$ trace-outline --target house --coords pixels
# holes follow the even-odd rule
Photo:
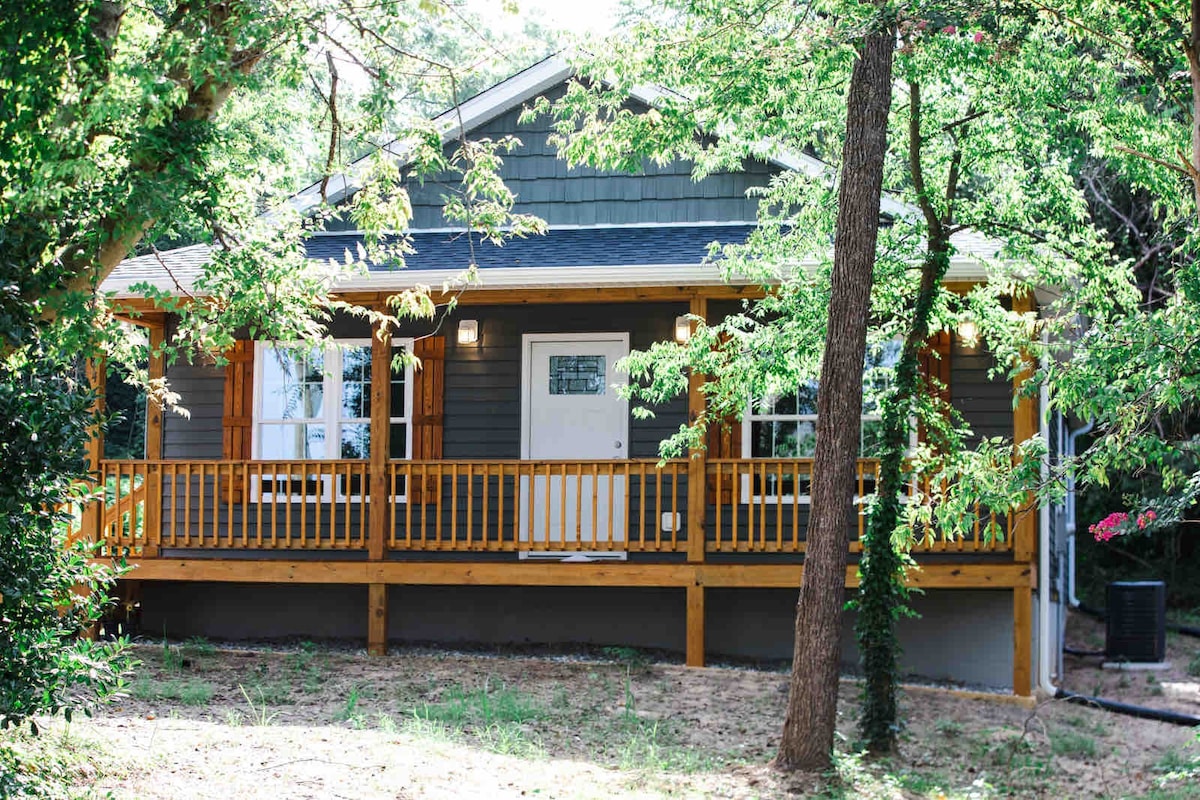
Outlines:
[[[648,420],[635,418],[611,388],[623,379],[613,365],[631,349],[688,334],[685,313],[720,319],[760,289],[724,283],[706,256],[709,242],[742,240],[756,223],[755,200],[746,193],[783,169],[806,168],[805,159],[780,156],[694,182],[687,163],[667,164],[637,176],[566,167],[548,144],[549,120],[519,121],[521,107],[540,95],[556,96],[571,70],[552,58],[474,97],[460,111],[468,136],[517,134],[524,145],[507,157],[502,174],[518,197],[518,211],[540,215],[551,227],[547,235],[476,250],[481,280],[438,327],[414,321],[388,343],[357,319],[335,319],[330,330],[343,346],[300,356],[263,342],[239,341],[227,366],[176,363],[164,372],[191,412],[190,419],[150,410],[145,461],[95,461],[101,478],[119,488],[116,498],[88,509],[83,531],[101,540],[105,556],[127,556],[141,601],[144,629],[182,637],[366,637],[371,652],[382,652],[389,641],[580,642],[666,648],[686,653],[687,664],[702,665],[709,654],[785,659],[791,655],[794,605],[803,569],[813,407],[788,397],[711,437],[707,451],[659,466],[657,444],[704,407],[698,386]],[[916,674],[1031,693],[1034,646],[1032,601],[1038,553],[1037,508],[1008,518],[1003,542],[975,538],[919,548],[914,603],[922,618],[900,623],[906,669]],[[1026,438],[1038,432],[1038,404],[987,373],[992,358],[951,334],[943,334],[933,365],[976,434]],[[338,287],[357,302],[375,302],[416,283],[436,286],[465,265],[465,240],[446,229],[436,180],[412,188],[414,245],[407,271],[377,271]],[[137,298],[129,287],[144,281],[187,287],[207,255],[204,246],[126,260],[102,287],[139,309],[154,342],[172,335],[173,320]],[[866,452],[858,463],[857,521],[846,537],[854,561],[876,463]],[[358,240],[354,230],[335,230],[310,237],[310,257],[339,256]],[[967,286],[985,276],[968,252],[955,258],[948,280]],[[394,347],[411,348],[424,368],[391,372],[390,357]],[[353,194],[353,176],[334,181],[335,197]],[[853,664],[855,644],[847,633],[844,650]]]

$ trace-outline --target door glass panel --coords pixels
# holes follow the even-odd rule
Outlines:
[[[606,373],[605,355],[560,356],[552,355],[549,359],[549,395],[604,395],[606,391],[605,377]]]

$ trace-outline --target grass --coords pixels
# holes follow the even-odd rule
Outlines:
[[[230,726],[275,725],[280,705],[291,702],[287,724],[340,724],[349,729],[373,729],[405,747],[404,737],[418,738],[417,747],[445,742],[530,761],[572,759],[626,772],[629,785],[666,793],[679,773],[728,773],[734,766],[761,769],[775,752],[771,733],[756,733],[750,719],[776,719],[785,698],[776,680],[746,688],[737,708],[738,722],[723,729],[736,707],[714,706],[701,723],[710,730],[692,729],[693,709],[677,701],[688,688],[672,668],[650,665],[643,671],[622,654],[609,653],[610,661],[537,669],[469,660],[451,670],[418,660],[397,659],[383,672],[351,658],[309,645],[281,654],[206,653],[206,641],[175,644],[190,664],[177,673],[158,669],[157,645],[142,657],[151,669],[130,688],[136,699],[156,699],[156,714],[205,719]],[[1122,734],[1121,724],[1102,714],[1058,705],[1032,718],[979,717],[974,711],[951,714],[913,729],[902,752],[922,754],[905,762],[860,761],[842,739],[838,767],[829,782],[806,789],[802,796],[861,798],[980,798],[1032,796],[1059,784],[1064,764],[1112,761],[1109,744]],[[1160,800],[1174,800],[1183,774],[1195,785],[1200,765],[1190,759],[1191,748],[1181,747],[1155,767],[1148,759],[1140,768],[1148,776],[1139,791],[1153,790]],[[189,697],[202,697],[216,685],[220,695],[211,709],[198,713],[185,711],[184,688],[195,683]],[[1134,676],[1138,683],[1156,687],[1158,678]],[[313,681],[313,691],[301,691],[305,681]]]
[[[426,720],[459,725],[479,725],[486,726],[496,723],[522,723],[546,717],[546,709],[531,697],[504,685],[492,686],[489,678],[480,689],[466,689],[460,685],[452,687],[447,693],[444,701],[436,703],[424,703],[414,709],[414,714]]]
[[[239,684],[238,688],[246,702],[249,712],[247,717],[252,724],[258,726],[267,726],[272,724],[278,715],[277,712],[270,712],[268,703],[259,688],[257,702],[247,691],[245,687]]]
[[[1095,739],[1083,733],[1073,730],[1064,730],[1050,735],[1051,749],[1054,755],[1069,758],[1095,758],[1098,750]]]
[[[186,706],[205,706],[212,700],[214,693],[214,685],[198,679],[174,679],[163,681],[142,677],[134,681],[131,687],[131,693],[134,698],[149,702],[177,701]]]
[[[360,686],[352,686],[348,695],[344,707],[335,714],[334,722],[347,722],[352,728],[359,729],[366,727],[365,717],[358,708],[361,690]]]

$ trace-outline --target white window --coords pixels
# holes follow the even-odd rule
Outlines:
[[[813,380],[800,385],[795,391],[766,397],[751,403],[743,420],[742,453],[743,458],[789,459],[811,459],[815,453],[818,381]],[[879,457],[882,446],[882,421],[878,400],[891,385],[895,367],[899,360],[903,342],[895,340],[867,347],[863,378],[863,401],[859,458]],[[768,472],[766,490],[768,502],[780,496],[790,503],[799,483],[800,502],[807,502],[810,474],[773,473]],[[762,479],[756,474],[753,487],[745,486],[742,494],[747,500],[763,493]]]
[[[341,340],[327,347],[305,351],[272,342],[257,342],[254,421],[254,453],[261,460],[368,459],[370,450],[371,340]],[[411,451],[411,423],[412,393],[411,366],[392,370],[389,458],[408,458]],[[396,350],[411,348],[411,340],[394,341]]]

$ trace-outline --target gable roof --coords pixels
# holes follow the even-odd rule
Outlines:
[[[556,53],[467,100],[458,107],[447,110],[431,121],[441,136],[444,144],[537,97],[549,89],[562,84],[576,74],[576,70],[561,53]],[[803,172],[812,175],[828,175],[832,172],[829,165],[810,155],[785,148],[764,139],[756,147],[758,157],[764,161],[785,170]],[[332,204],[352,196],[361,186],[360,180],[369,157],[363,157],[351,163],[347,171],[331,177],[326,186],[327,201]],[[321,203],[321,182],[317,181],[296,193],[290,201],[292,208],[304,214]],[[630,98],[651,108],[673,93],[666,88],[640,84],[629,91]],[[383,146],[383,150],[405,165],[410,160],[411,146],[408,140],[395,139]],[[885,194],[881,200],[881,212],[891,216],[918,213],[916,209]]]
[[[546,236],[511,240],[503,248],[475,240],[473,251],[467,233],[438,230],[413,230],[409,235],[416,252],[407,257],[405,270],[367,264],[368,272],[338,283],[330,289],[395,291],[418,285],[439,285],[460,275],[474,257],[480,271],[480,289],[564,286],[714,285],[722,282],[721,268],[706,260],[710,242],[741,243],[753,227],[742,220],[720,219],[667,224],[596,225],[552,228]],[[493,86],[432,120],[444,143],[475,130],[564,83],[576,72],[564,57],[556,54]],[[120,297],[137,296],[132,287],[147,283],[165,291],[191,294],[212,249],[207,245],[195,245],[124,260],[103,283],[101,291]],[[993,257],[999,244],[971,231],[953,237],[958,252],[951,264],[949,280],[976,280],[986,276],[979,259]],[[788,151],[766,140],[758,148],[762,161],[782,169],[803,171],[815,175],[830,175],[832,168],[810,155]],[[311,236],[305,247],[309,258],[343,260],[345,252],[355,253],[361,237],[355,232],[328,233]],[[332,177],[327,184],[327,201],[336,204],[357,192],[368,159],[353,161],[346,172]],[[289,201],[295,210],[304,214],[321,202],[319,181],[297,192]],[[632,99],[652,107],[670,93],[663,88],[643,86],[630,92]],[[918,211],[885,194],[881,211],[892,216],[914,215]],[[396,139],[384,146],[385,151],[405,164],[410,159],[409,141]]]

